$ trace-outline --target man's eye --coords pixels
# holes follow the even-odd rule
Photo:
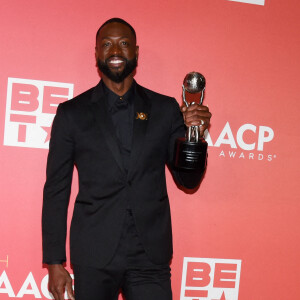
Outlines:
[[[103,47],[107,47],[110,46],[110,42],[107,42],[103,44]]]
[[[123,42],[122,40],[121,45],[126,46],[128,45],[128,42],[124,41]]]

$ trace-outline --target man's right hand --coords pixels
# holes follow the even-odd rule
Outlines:
[[[64,292],[66,288],[67,292],[69,299],[75,300],[73,291],[72,286],[72,279],[70,276],[69,272],[60,264],[55,264],[51,265],[48,265],[49,279],[49,290],[52,294],[55,299],[58,300],[64,300]]]

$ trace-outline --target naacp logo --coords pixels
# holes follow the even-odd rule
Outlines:
[[[253,124],[244,124],[239,127],[236,132],[231,129],[229,122],[226,123],[223,129],[220,133],[218,137],[212,137],[208,131],[205,132],[205,139],[210,147],[219,148],[219,158],[227,158],[241,160],[246,160],[271,161],[278,156],[271,152],[264,151],[265,146],[273,140],[275,135],[274,131],[271,127],[265,126],[257,126]],[[270,149],[270,145],[266,148]]]
[[[225,259],[194,258],[193,258],[184,257],[180,300],[238,300],[239,287],[241,267],[241,260]]]
[[[72,98],[74,88],[73,84],[56,82],[45,81],[14,78],[8,78],[7,97],[4,139],[4,145],[11,146],[38,148],[48,148],[49,144],[50,134],[52,122],[55,115],[58,104]]]
[[[50,293],[48,289],[48,282],[49,278],[48,275],[44,276],[41,282],[36,280],[33,273],[29,272],[28,276],[24,280],[20,288],[20,282],[16,283],[16,282],[12,273],[7,272],[7,274],[5,270],[1,273],[0,271],[0,298],[5,297],[6,300],[8,298],[6,297],[13,298],[36,299],[54,299]],[[65,290],[64,299],[69,299],[66,291]],[[71,278],[74,279],[74,275],[70,274]],[[74,290],[74,285],[73,288]]]

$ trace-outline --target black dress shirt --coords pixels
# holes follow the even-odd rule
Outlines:
[[[108,113],[110,114],[119,143],[120,150],[124,165],[124,169],[128,172],[129,166],[132,143],[133,126],[134,116],[134,107],[135,87],[136,83],[134,80],[129,90],[122,96],[120,96],[111,91],[104,83],[102,80],[101,82],[105,95],[106,102],[108,109]]]

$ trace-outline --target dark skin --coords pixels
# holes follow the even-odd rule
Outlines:
[[[136,44],[136,40],[129,27],[121,23],[109,23],[102,28],[97,38],[95,50],[95,58],[104,61],[109,58],[108,66],[112,72],[121,72],[125,66],[124,58],[131,60],[138,57],[139,52],[139,48]],[[67,270],[60,264],[54,264],[52,265],[48,265],[49,279],[49,290],[53,295],[56,300],[64,300],[64,291],[66,290],[70,299],[75,299],[72,287],[72,280]],[[188,107],[183,106],[181,110],[183,114],[184,121],[186,126],[200,126],[200,135],[203,136],[204,130],[208,128],[210,122],[211,114],[206,106],[195,104]],[[104,74],[101,73],[101,77],[107,87],[115,93],[120,96],[124,95],[129,89],[133,81],[133,73],[129,74],[122,82],[118,83],[114,82]]]
[[[95,58],[104,61],[112,56],[116,56],[109,64],[110,70],[114,73],[121,72],[124,70],[125,64],[123,58],[130,60],[137,58],[139,53],[139,48],[136,44],[136,40],[134,35],[131,31],[129,27],[121,23],[109,23],[102,28],[99,34],[96,42],[95,53]],[[133,81],[133,73],[129,74],[124,80],[123,82],[119,83],[114,82],[105,75],[106,74],[101,73],[101,77],[107,87],[115,93],[120,96],[124,95],[129,89]],[[118,63],[118,58],[120,58],[121,63]]]
[[[55,264],[51,265],[48,265],[49,281],[48,287],[53,296],[56,300],[64,300],[64,291],[66,290],[68,294],[68,298],[73,300],[74,299],[75,299],[73,290],[72,285],[72,279],[70,276],[69,272],[60,264]]]
[[[194,104],[188,107],[182,105],[181,110],[183,114],[184,122],[187,127],[196,126],[200,126],[200,136],[203,136],[204,132],[208,127],[210,123],[210,119],[212,115],[209,111],[208,107],[202,105]]]

